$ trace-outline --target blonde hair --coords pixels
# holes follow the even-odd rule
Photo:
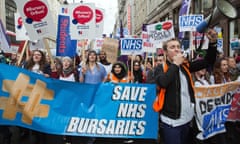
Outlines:
[[[163,50],[165,50],[166,52],[167,48],[167,44],[172,41],[178,41],[180,43],[179,39],[175,38],[171,38],[173,39],[170,39],[164,42],[163,45]]]

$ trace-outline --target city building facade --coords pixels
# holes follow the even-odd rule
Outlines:
[[[178,26],[179,11],[183,0],[118,0],[118,4],[119,8],[115,28],[115,30],[120,27],[120,21],[122,21],[122,27],[128,28],[128,18],[127,11],[130,11],[128,6],[130,3],[131,13],[131,19],[130,23],[131,27],[130,31],[131,31],[130,35],[135,36],[140,36],[142,29],[143,24],[151,24],[167,20],[173,20],[175,33],[177,35],[179,31]],[[234,38],[240,38],[240,0],[228,0],[236,9],[238,14],[237,18],[233,19],[226,18],[221,14],[218,19],[211,23],[209,27],[218,27],[222,30],[223,42],[223,51],[226,56],[232,56],[233,51],[230,47],[230,40]],[[212,13],[214,8],[216,7],[217,1],[201,0],[191,0],[191,4],[189,14],[203,14],[205,18]]]
[[[14,1],[15,0],[3,0],[1,1],[0,2],[0,18],[2,22],[4,27],[7,31],[8,36],[12,44],[16,45],[20,43],[16,41],[14,33],[15,31],[14,14],[17,10],[16,5]]]
[[[140,36],[142,29],[143,24],[151,24],[167,20],[173,20],[175,33],[176,35],[178,32],[178,23],[179,11],[183,0],[118,0],[118,14],[116,18],[113,35],[116,35],[117,31],[120,27],[120,25],[128,30],[127,34],[131,36]],[[211,27],[215,26],[220,27],[222,31],[223,41],[223,48],[224,54],[228,56],[233,54],[233,50],[231,50],[230,45],[230,40],[234,38],[239,38],[240,32],[240,0],[229,0],[232,4],[237,10],[238,16],[236,19],[229,19],[223,16],[211,23]],[[14,18],[14,14],[17,10],[14,0],[0,0],[0,17],[7,32],[10,38],[12,44],[17,44],[20,42],[16,41],[14,34],[15,32]],[[216,6],[217,1],[201,0],[191,0],[190,14],[203,14],[205,18],[211,13]],[[53,21],[57,26],[57,14],[59,10],[60,3],[64,3],[64,0],[48,0],[53,19]]]

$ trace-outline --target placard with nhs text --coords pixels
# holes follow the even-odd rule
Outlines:
[[[134,55],[138,54],[142,54],[143,52],[143,40],[140,38],[124,38],[122,39],[121,40],[121,55],[129,55],[136,54]]]
[[[184,16],[179,16],[179,30],[180,32],[187,31],[196,31],[196,26],[202,22],[203,20],[203,15],[182,15]]]

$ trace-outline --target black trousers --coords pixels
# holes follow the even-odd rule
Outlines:
[[[8,126],[0,126],[0,144],[11,144],[11,135],[12,135],[10,131]]]

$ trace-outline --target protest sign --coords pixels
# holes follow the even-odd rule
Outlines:
[[[57,42],[56,52],[56,56],[65,56],[74,57],[76,54],[77,44],[77,40],[71,40],[70,33],[70,17],[68,11],[69,13],[69,7],[64,5],[60,8],[61,10],[58,16],[58,24],[57,39],[56,44]]]
[[[17,7],[18,10],[22,18],[22,21],[24,24],[28,33],[30,40],[37,40],[46,37],[53,37],[56,35],[56,31],[51,14],[49,8],[49,6],[47,0],[15,0]]]
[[[227,120],[230,121],[234,121],[232,122],[239,121],[240,121],[240,89],[238,88],[236,93],[234,95],[232,101],[230,110],[228,116]]]
[[[141,37],[143,41],[143,52],[147,52],[152,53],[156,52],[156,47],[154,47],[153,43],[149,42],[149,36],[147,32],[143,31],[142,32]]]
[[[156,89],[155,85],[149,84],[125,84],[121,83],[117,84],[110,83],[92,84],[83,84],[74,82],[70,82],[47,78],[41,75],[31,72],[27,70],[8,65],[0,64],[0,71],[1,79],[0,84],[1,88],[0,93],[0,125],[12,125],[19,126],[50,134],[84,136],[120,138],[138,138],[157,139],[158,133],[158,113],[155,113],[152,108],[152,102],[154,101],[156,94]],[[11,74],[6,72],[6,70],[11,71]]]
[[[159,44],[161,42],[166,41],[170,39],[175,37],[174,31],[173,24],[172,20],[168,20],[168,21],[161,22],[149,25],[147,25],[147,30],[149,37],[149,42],[156,44]]]
[[[143,40],[139,38],[124,38],[122,39],[121,40],[121,55],[127,55],[138,54],[142,54],[143,52],[142,43],[143,45]]]
[[[228,83],[215,85],[207,86],[195,87],[196,112],[196,120],[198,127],[201,132],[197,135],[197,138],[202,139],[206,139],[217,134],[225,132],[225,125],[224,125],[227,120],[232,101],[233,98],[236,91],[240,84],[239,82],[230,82]]]
[[[101,38],[103,33],[104,19],[105,15],[104,14],[104,9],[100,8],[96,8],[95,10],[96,14],[96,31],[95,29],[96,34],[96,38]]]
[[[6,31],[0,18],[0,49],[6,51],[8,51],[10,48],[10,42],[6,34]]]
[[[69,8],[70,8],[70,29],[71,39],[77,40],[88,39],[94,39],[95,37],[96,22],[95,13],[95,5],[92,3],[85,4],[79,3],[73,3],[75,4],[71,4]]]
[[[29,40],[29,37],[23,22],[22,19],[22,18],[18,12],[14,14],[15,20],[15,26],[16,36],[16,40],[20,41],[25,40]]]
[[[203,20],[203,15],[181,15],[183,16],[179,16],[179,30],[180,32],[187,31],[196,31],[196,26],[202,22]]]
[[[118,51],[119,45],[119,41],[115,39],[108,38],[104,38],[104,39],[101,50],[105,52],[106,52],[107,58],[110,63],[113,63],[117,61]]]

